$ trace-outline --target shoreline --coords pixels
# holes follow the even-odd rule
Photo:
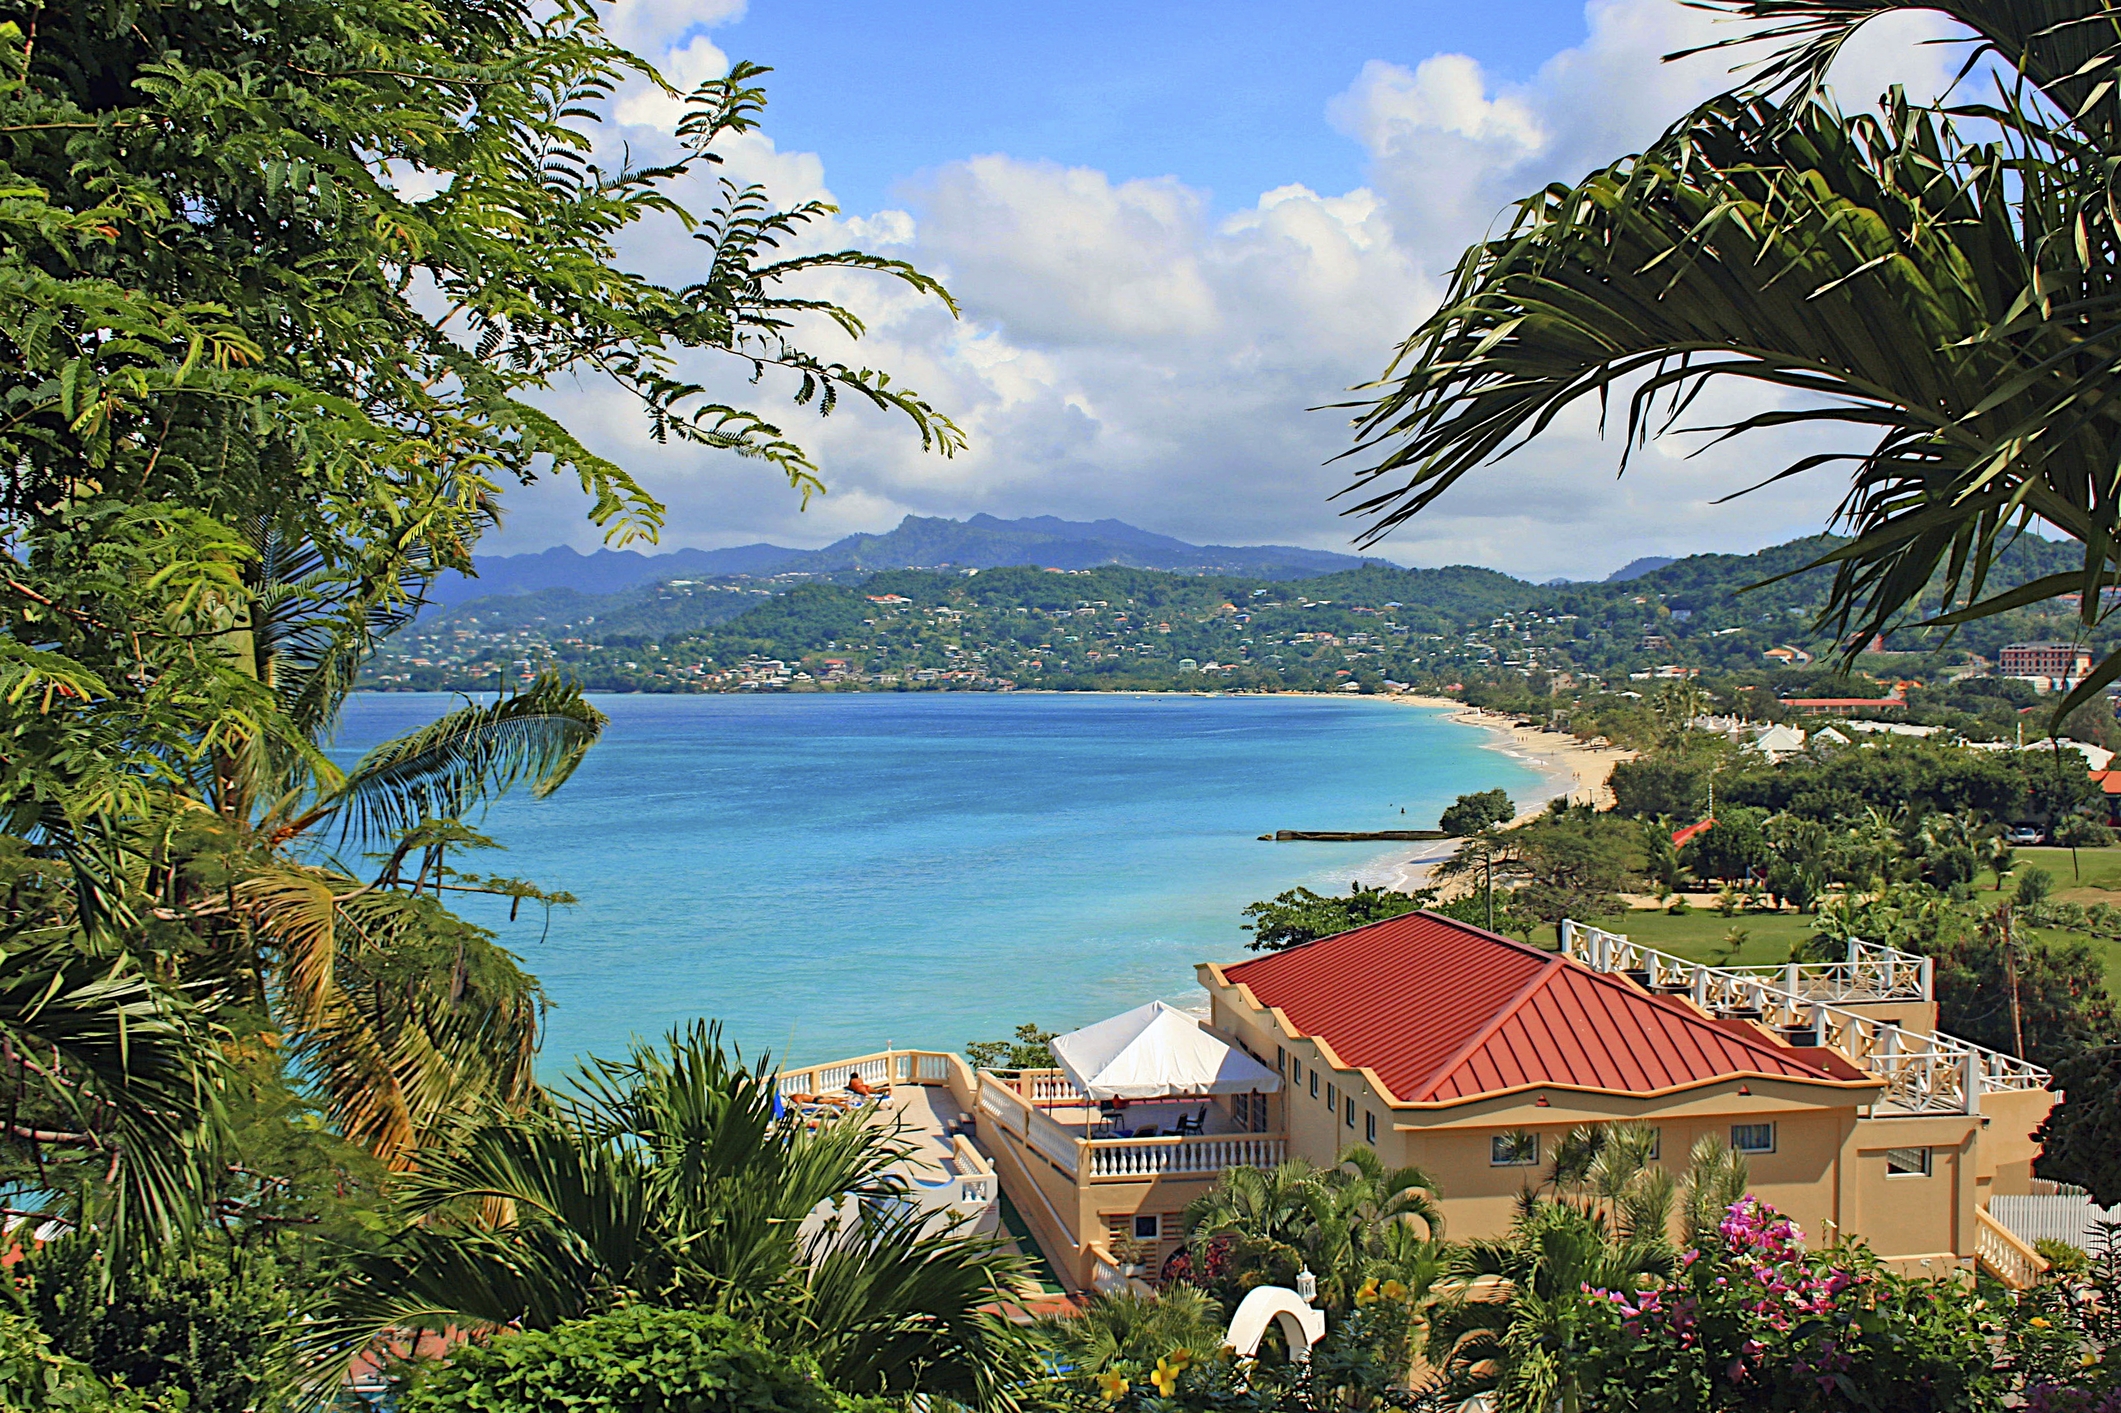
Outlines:
[[[1454,699],[1397,695],[1385,699],[1413,706],[1448,709],[1450,721],[1483,731],[1488,738],[1484,745],[1543,774],[1547,782],[1536,802],[1518,801],[1520,811],[1504,828],[1520,827],[1545,813],[1550,801],[1558,797],[1603,808],[1613,802],[1609,780],[1615,765],[1635,758],[1635,751],[1609,746],[1592,746],[1568,734],[1519,724],[1516,717],[1469,706]],[[1375,867],[1382,871],[1381,886],[1396,892],[1411,892],[1429,886],[1434,867],[1456,853],[1460,840],[1444,840],[1407,852],[1395,850],[1380,857]]]

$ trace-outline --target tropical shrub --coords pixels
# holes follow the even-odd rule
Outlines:
[[[1894,1277],[1858,1246],[1807,1254],[1797,1226],[1754,1197],[1733,1204],[1712,1240],[1682,1254],[1670,1277],[1597,1290],[1587,1316],[1572,1331],[1587,1401],[1601,1408],[1690,1413],[1694,1410],[1823,1410],[1855,1407],[1925,1413],[1993,1408],[2000,1390],[1976,1303],[1964,1287]]]
[[[24,1302],[57,1351],[80,1362],[102,1378],[162,1397],[180,1393],[194,1413],[242,1413],[274,1405],[293,1388],[291,1341],[296,1299],[269,1252],[235,1251],[206,1238],[157,1251],[117,1254],[91,1236],[73,1235],[43,1245],[15,1268]]]
[[[886,1407],[878,1400],[851,1400],[829,1388],[808,1356],[769,1345],[758,1333],[721,1314],[637,1305],[551,1328],[501,1334],[484,1344],[469,1344],[413,1388],[403,1402],[404,1413],[542,1413],[563,1407],[573,1413],[837,1413],[841,1410]]]
[[[52,1349],[50,1339],[31,1320],[19,1314],[0,1312],[0,1407],[12,1413],[182,1413],[186,1405],[182,1393],[161,1400],[110,1386],[87,1366]]]

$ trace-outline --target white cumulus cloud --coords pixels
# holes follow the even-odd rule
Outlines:
[[[766,409],[817,453],[832,491],[806,511],[755,462],[647,441],[625,401],[588,383],[556,392],[553,406],[670,503],[669,544],[820,543],[850,531],[888,529],[902,514],[1114,516],[1195,540],[1344,546],[1359,527],[1327,499],[1349,480],[1347,413],[1311,410],[1382,372],[1396,344],[1436,305],[1460,250],[1494,226],[1512,199],[1635,150],[1687,107],[1730,82],[1725,55],[1666,65],[1663,54],[1725,34],[1673,0],[1595,0],[1587,37],[1520,84],[1499,84],[1463,54],[1374,59],[1321,102],[1321,117],[1363,147],[1369,170],[1363,186],[1335,194],[1287,184],[1219,217],[1207,195],[1178,177],[1116,182],[1098,170],[975,153],[922,174],[901,192],[903,208],[845,214],[817,235],[820,248],[858,245],[910,261],[945,280],[964,310],[961,320],[881,274],[839,271],[812,277],[805,291],[847,302],[870,326],[858,345],[819,325],[812,343],[923,391],[965,428],[971,448],[952,460],[923,454],[904,420],[848,401],[828,420],[770,401],[788,390],[772,376],[751,388],[742,369],[694,368],[730,398]],[[1721,448],[1693,460],[1652,452],[1616,482],[1620,446],[1587,408],[1500,466],[1473,476],[1380,548],[1407,563],[1477,562],[1536,577],[1601,574],[1640,553],[1747,548],[1818,528],[1836,498],[1830,481],[1778,488],[1730,508],[1709,504],[1779,463],[1762,447]],[[620,11],[680,87],[721,71],[727,60],[704,34],[700,7],[631,0]],[[1917,90],[1940,82],[1950,55],[1910,44],[1931,31],[1902,24],[1855,47],[1835,74],[1851,105],[1895,76]],[[782,152],[759,133],[733,145],[726,174],[765,182],[783,203],[830,198],[828,155]],[[515,521],[495,549],[596,541],[571,490],[543,487],[513,496]],[[636,89],[621,100],[619,134],[645,155],[675,119],[669,99]],[[629,260],[680,281],[696,247],[662,226],[629,246]]]

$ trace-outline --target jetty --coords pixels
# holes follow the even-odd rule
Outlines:
[[[1284,829],[1257,837],[1262,841],[1285,842],[1290,841],[1331,842],[1432,841],[1451,837],[1440,829],[1430,829],[1363,831],[1305,831]]]

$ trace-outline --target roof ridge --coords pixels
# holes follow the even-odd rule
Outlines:
[[[1489,1040],[1528,999],[1562,969],[1565,959],[1558,954],[1541,954],[1542,964],[1508,1001],[1496,1010],[1475,1034],[1407,1094],[1401,1097],[1409,1101],[1419,1101],[1423,1095],[1432,1094],[1438,1084]]]

